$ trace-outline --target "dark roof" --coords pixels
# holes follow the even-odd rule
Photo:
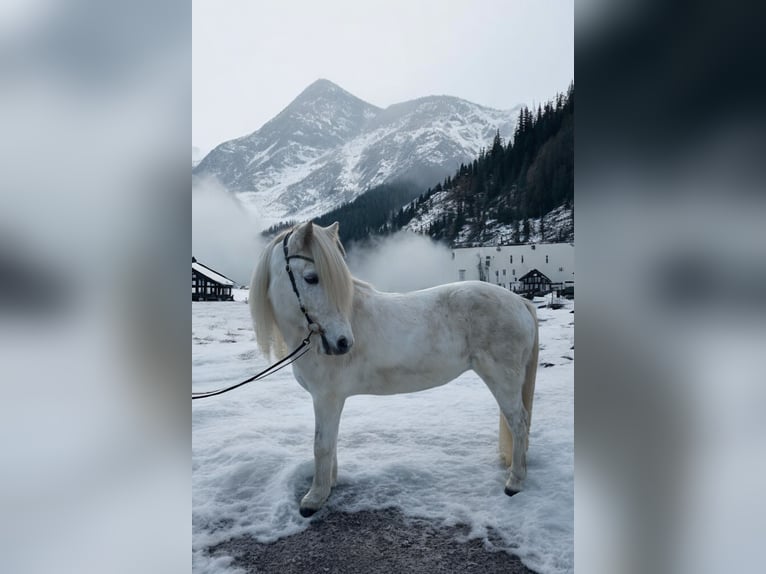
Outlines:
[[[518,279],[523,282],[526,279],[530,279],[534,277],[540,277],[546,282],[551,283],[552,281],[543,273],[536,269],[533,269]]]

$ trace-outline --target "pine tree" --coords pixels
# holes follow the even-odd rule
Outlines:
[[[494,137],[492,146],[490,154],[492,158],[497,158],[503,151],[503,144],[502,139],[500,135],[499,129],[498,128]]]

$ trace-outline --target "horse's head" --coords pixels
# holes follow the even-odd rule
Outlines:
[[[326,354],[339,355],[347,353],[353,345],[354,339],[349,318],[353,294],[353,281],[344,260],[344,251],[338,237],[338,223],[325,228],[313,224],[309,221],[294,228],[287,236],[287,261],[284,252],[285,234],[278,236],[265,251],[256,271],[251,288],[251,307],[256,325],[256,332],[259,344],[265,352],[271,347],[272,322],[276,324],[285,338],[304,337],[308,327],[306,315],[318,326],[322,342],[322,349]],[[290,277],[291,271],[295,282],[294,289]]]

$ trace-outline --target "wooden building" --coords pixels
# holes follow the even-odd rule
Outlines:
[[[537,269],[533,269],[521,277],[520,276],[519,282],[521,285],[519,292],[524,294],[535,295],[542,295],[550,292],[552,287],[552,283],[551,279]]]
[[[234,282],[222,274],[200,263],[193,256],[192,261],[192,301],[233,301],[232,289]]]

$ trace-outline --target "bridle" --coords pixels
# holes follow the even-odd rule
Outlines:
[[[292,230],[285,235],[282,243],[285,262],[285,269],[290,280],[293,291],[297,297],[301,312],[305,315],[309,329],[313,332],[319,332],[322,330],[319,326],[308,314],[302,301],[301,296],[298,290],[296,281],[290,263],[290,259],[301,259],[309,262],[314,263],[314,259],[299,254],[289,255],[288,252],[288,242],[289,238],[292,234]]]
[[[330,354],[330,347],[323,330],[319,324],[311,318],[304,306],[300,293],[297,287],[297,283],[290,264],[290,259],[301,259],[309,262],[314,263],[314,259],[300,254],[289,255],[288,250],[288,242],[289,238],[292,234],[292,230],[285,235],[282,244],[286,264],[285,269],[290,280],[293,291],[297,298],[301,311],[306,319],[310,333],[319,333],[321,338],[323,347],[326,353]]]
[[[192,400],[206,398],[222,394],[254,381],[264,378],[278,371],[301,358],[308,350],[311,336],[315,333],[319,333],[322,338],[323,345],[326,351],[329,347],[322,328],[309,315],[302,301],[290,263],[290,259],[302,259],[314,263],[313,259],[299,254],[289,255],[287,243],[293,231],[289,231],[285,236],[283,242],[283,251],[285,259],[285,268],[301,309],[307,321],[309,331],[298,347],[285,357],[257,374],[241,382],[231,386],[215,390],[202,392],[192,392]]]

